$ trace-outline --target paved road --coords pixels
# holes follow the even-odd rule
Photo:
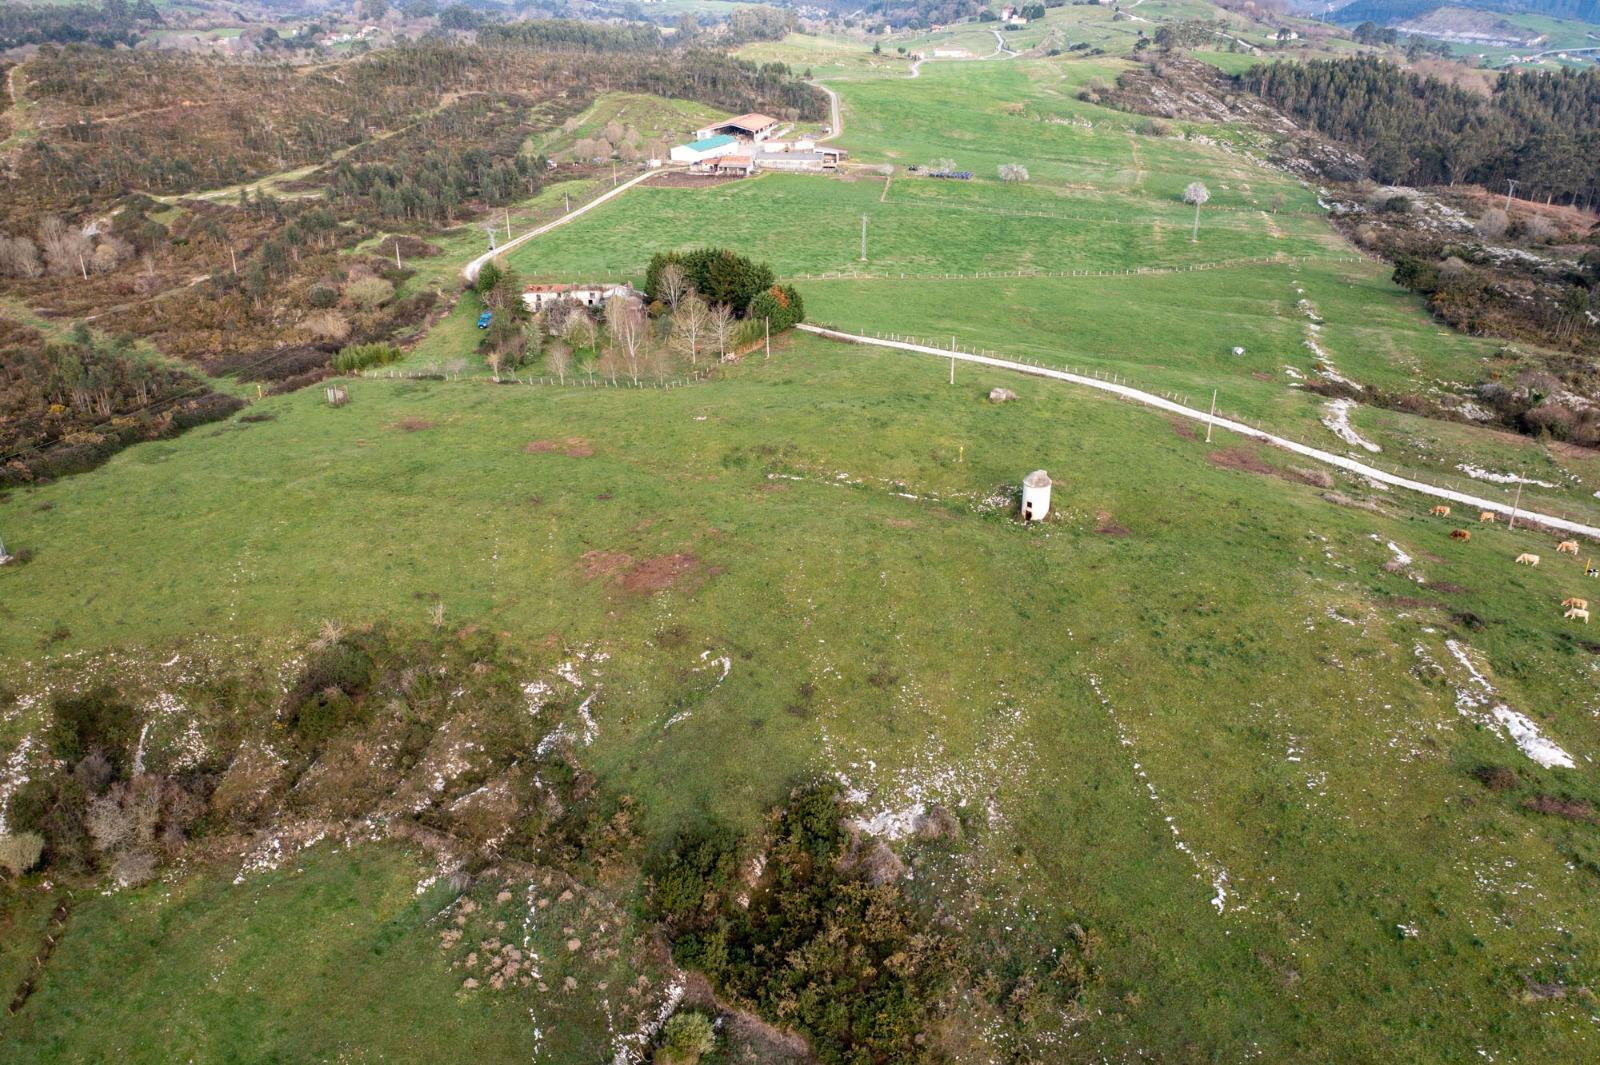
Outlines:
[[[572,211],[552,221],[518,236],[475,258],[462,269],[461,274],[468,283],[475,282],[484,264],[532,239],[568,223],[606,202],[621,195],[638,184],[666,170],[648,170]]]
[[[1509,516],[1514,509],[1502,501],[1478,497],[1403,477],[1342,455],[1318,449],[1240,423],[1197,410],[1141,390],[1077,374],[1002,359],[905,342],[878,339],[802,323],[796,328],[832,339],[975,363],[1037,376],[1070,382],[1113,394],[1150,407],[1271,444],[1310,459],[1352,472],[1374,481],[1456,503]],[[1531,523],[1600,540],[1600,528],[1528,510],[1516,510],[1517,516]]]

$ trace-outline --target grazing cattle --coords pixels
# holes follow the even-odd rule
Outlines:
[[[1529,553],[1522,553],[1515,560],[1516,564],[1522,564],[1537,567],[1540,562],[1540,556]]]
[[[1449,516],[1451,512],[1451,508],[1446,505],[1438,505],[1433,507],[1431,513],[1435,516]]]
[[[1582,620],[1586,625],[1589,621],[1589,613],[1588,609],[1572,608],[1566,611],[1563,616],[1566,619],[1577,619]]]
[[[1455,529],[1450,534],[1450,538],[1454,540],[1463,541],[1470,541],[1471,537],[1471,532],[1463,529]]]
[[[1589,605],[1586,599],[1578,597],[1568,597],[1561,602],[1562,608],[1575,608],[1587,610]]]
[[[1557,543],[1557,553],[1565,553],[1575,555],[1578,553],[1578,542],[1574,540],[1568,540]]]
[[[1494,523],[1496,520],[1496,514],[1492,511],[1481,511],[1479,517],[1480,523]]]

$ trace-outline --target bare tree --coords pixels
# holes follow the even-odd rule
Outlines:
[[[52,274],[63,275],[82,272],[86,274],[88,257],[92,252],[91,241],[80,229],[70,226],[57,217],[48,215],[41,224],[39,235],[48,269]]]
[[[726,359],[728,345],[733,335],[736,321],[731,307],[725,303],[718,303],[712,307],[708,315],[708,333],[710,338],[716,345],[721,358]]]
[[[1498,208],[1489,208],[1478,221],[1476,225],[1476,230],[1479,236],[1489,240],[1494,240],[1504,236],[1508,228],[1509,220],[1506,212]]]
[[[1198,229],[1201,206],[1209,200],[1210,194],[1206,186],[1199,182],[1193,182],[1186,187],[1183,196],[1184,202],[1194,204],[1196,210],[1192,238],[1192,242],[1198,240]]]
[[[669,262],[658,272],[656,297],[666,303],[672,312],[676,313],[683,298],[690,289],[683,266],[676,262]]]
[[[546,363],[549,370],[557,375],[560,382],[564,385],[565,377],[571,369],[572,359],[572,348],[563,340],[552,340],[546,345],[545,356]]]
[[[622,360],[628,374],[635,383],[639,381],[643,367],[643,360],[650,343],[649,323],[637,301],[629,296],[612,296],[606,303],[607,330],[610,338],[608,349],[613,350]]]
[[[592,347],[595,339],[595,323],[587,311],[580,307],[571,309],[563,324],[562,337],[576,348]]]
[[[710,326],[710,309],[704,300],[691,290],[683,299],[672,318],[672,325],[674,342],[681,352],[688,357],[691,365],[697,365],[701,346],[704,342]]]
[[[1008,163],[999,165],[998,171],[1000,178],[1007,182],[1025,182],[1029,180],[1029,172],[1024,165],[1016,163]]]
[[[25,236],[13,237],[0,233],[0,275],[21,278],[31,278],[39,276],[42,270],[37,247],[32,240]]]

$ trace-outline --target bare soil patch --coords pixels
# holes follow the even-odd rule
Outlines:
[[[713,186],[745,179],[735,176],[693,174],[677,171],[666,171],[640,184],[645,187],[672,188],[699,188]]]
[[[423,431],[433,428],[435,423],[426,419],[418,417],[407,417],[395,423],[392,427],[408,433]]]
[[[1524,809],[1531,812],[1560,817],[1565,819],[1593,823],[1596,819],[1595,807],[1587,801],[1562,798],[1546,794],[1539,794],[1525,801],[1522,805]]]
[[[620,584],[624,591],[636,594],[651,594],[668,589],[681,578],[695,569],[699,563],[698,557],[686,552],[678,552],[640,561],[621,576]]]
[[[531,441],[524,446],[524,452],[528,454],[561,453],[571,458],[583,458],[592,457],[594,453],[592,445],[582,438],[570,437],[563,441],[549,440]]]
[[[1175,417],[1170,419],[1169,423],[1176,435],[1183,439],[1190,440],[1197,439],[1198,434],[1194,424],[1189,419]]]
[[[1328,489],[1332,484],[1332,478],[1325,471],[1302,468],[1280,468],[1267,463],[1257,453],[1240,448],[1231,448],[1209,453],[1206,459],[1215,466],[1276,477],[1290,482]]]
[[[1093,530],[1098,534],[1116,537],[1125,537],[1131,535],[1131,529],[1117,521],[1109,511],[1103,509],[1096,511],[1096,523]]]
[[[590,580],[607,576],[618,571],[632,562],[632,557],[625,553],[593,550],[581,555],[580,562],[584,578]]]
[[[1600,459],[1600,449],[1588,447],[1564,441],[1551,441],[1548,445],[1551,451],[1559,457],[1567,459]]]

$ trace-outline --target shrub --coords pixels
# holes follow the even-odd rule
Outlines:
[[[662,1045],[655,1059],[659,1064],[669,1062],[673,1065],[693,1065],[713,1049],[715,1042],[715,1033],[710,1017],[698,1011],[689,1010],[676,1012],[664,1025]]]
[[[301,328],[311,336],[324,341],[341,342],[349,336],[351,327],[349,321],[342,315],[329,309],[309,316],[301,322]]]
[[[120,772],[137,738],[136,709],[130,704],[122,700],[113,688],[103,686],[82,694],[58,697],[54,704],[54,716],[48,736],[51,753],[65,762],[76,763],[95,750],[102,752]]]
[[[400,359],[403,353],[394,344],[380,343],[350,345],[340,350],[334,358],[332,363],[335,369],[345,372],[353,372],[376,366],[388,365]]]
[[[645,291],[653,298],[660,296],[660,272],[670,263],[681,263],[686,282],[710,304],[726,303],[737,311],[747,307],[758,293],[775,285],[775,276],[770,265],[756,262],[727,249],[705,248],[682,253],[674,251],[658,253],[652,257],[647,268]]]
[[[367,645],[371,634],[356,634],[341,639],[312,653],[297,683],[286,698],[284,715],[286,724],[306,749],[317,749],[331,735],[365,716],[361,700],[373,683],[377,670],[376,662]]]
[[[804,307],[799,293],[791,286],[780,286],[774,285],[754,296],[746,311],[746,319],[758,323],[764,319],[769,320],[772,333],[780,332],[791,327],[804,319]]]
[[[345,287],[343,295],[350,304],[360,309],[369,310],[379,307],[393,295],[394,287],[390,282],[378,277],[364,277],[349,282]]]
[[[316,284],[307,291],[307,304],[314,309],[327,309],[332,307],[338,302],[339,294],[336,289],[328,285]]]
[[[36,833],[24,832],[14,835],[0,835],[0,865],[13,877],[19,876],[31,869],[38,863],[44,848],[44,839]]]

